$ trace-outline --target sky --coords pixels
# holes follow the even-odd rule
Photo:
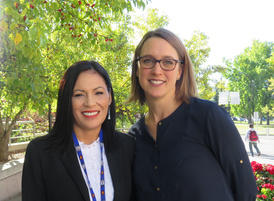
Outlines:
[[[167,28],[173,32],[181,38],[181,40],[189,40],[195,30],[205,33],[209,38],[210,55],[207,62],[208,65],[214,65],[223,64],[223,58],[231,59],[245,51],[244,49],[251,46],[253,40],[258,40],[263,41],[274,42],[274,0],[151,0],[152,1],[148,6],[148,8],[158,8],[160,14],[168,16],[169,24]]]

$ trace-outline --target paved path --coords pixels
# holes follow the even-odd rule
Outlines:
[[[258,142],[258,147],[261,152],[261,155],[259,156],[258,157],[256,151],[253,147],[254,157],[251,156],[249,149],[249,143],[244,141],[247,152],[249,156],[250,161],[254,161],[265,164],[270,164],[274,165],[274,136],[259,136],[260,142],[259,144]],[[244,137],[246,136],[242,136],[243,141],[244,139]]]
[[[10,199],[4,201],[22,201],[21,196],[21,194],[18,195]]]

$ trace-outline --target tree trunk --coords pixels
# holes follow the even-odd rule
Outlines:
[[[249,124],[252,123],[252,117],[249,113],[248,118],[248,122]]]
[[[51,108],[51,104],[48,104],[48,119],[49,125],[48,132],[50,133],[52,126],[52,121]]]
[[[25,103],[21,109],[15,116],[11,121],[9,117],[6,118],[5,123],[5,124],[3,123],[1,115],[0,116],[0,162],[9,160],[8,159],[8,147],[10,136],[12,132],[13,127],[15,126],[16,122],[22,114],[26,108],[27,105]]]
[[[0,139],[0,162],[7,161],[8,159],[8,145],[10,136],[10,132],[8,133],[1,133],[0,136],[1,136]]]
[[[267,112],[267,125],[270,125],[270,119],[269,112]]]

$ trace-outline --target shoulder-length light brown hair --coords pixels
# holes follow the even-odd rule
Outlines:
[[[161,38],[165,40],[176,50],[179,57],[179,60],[183,60],[184,62],[183,64],[179,64],[182,69],[182,73],[180,79],[176,83],[176,99],[180,100],[183,102],[189,103],[189,98],[197,96],[197,90],[192,63],[188,54],[185,47],[180,39],[173,33],[163,28],[158,28],[157,30],[150,31],[145,34],[135,50],[135,52],[132,64],[131,85],[131,94],[128,102],[135,102],[139,101],[142,106],[146,100],[144,92],[139,83],[138,78],[136,74],[137,73],[138,63],[137,58],[140,57],[141,51],[144,44],[148,39],[153,37],[157,37]]]

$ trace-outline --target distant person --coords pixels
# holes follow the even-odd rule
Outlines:
[[[30,142],[27,148],[23,170],[22,183],[22,201],[121,201],[130,201],[132,198],[132,165],[134,153],[134,138],[122,133],[115,131],[115,106],[113,90],[109,77],[106,71],[99,63],[92,61],[82,61],[74,64],[67,69],[60,83],[57,106],[56,121],[51,132],[45,136],[37,138]]]
[[[253,145],[256,150],[258,156],[262,155],[261,154],[261,153],[257,145],[258,142],[260,142],[259,139],[258,135],[255,129],[254,130],[254,126],[255,125],[251,124],[250,123],[249,128],[246,134],[245,140],[249,142],[249,147],[251,155],[254,156],[253,149]]]
[[[132,65],[131,90],[131,101],[135,101],[148,106],[148,113],[132,126],[129,132],[136,136],[136,149],[134,167],[134,181],[137,201],[255,201],[257,192],[256,184],[250,163],[244,145],[236,127],[227,112],[213,102],[197,98],[196,82],[191,61],[186,49],[180,39],[173,33],[163,28],[159,28],[145,34],[136,49]]]

